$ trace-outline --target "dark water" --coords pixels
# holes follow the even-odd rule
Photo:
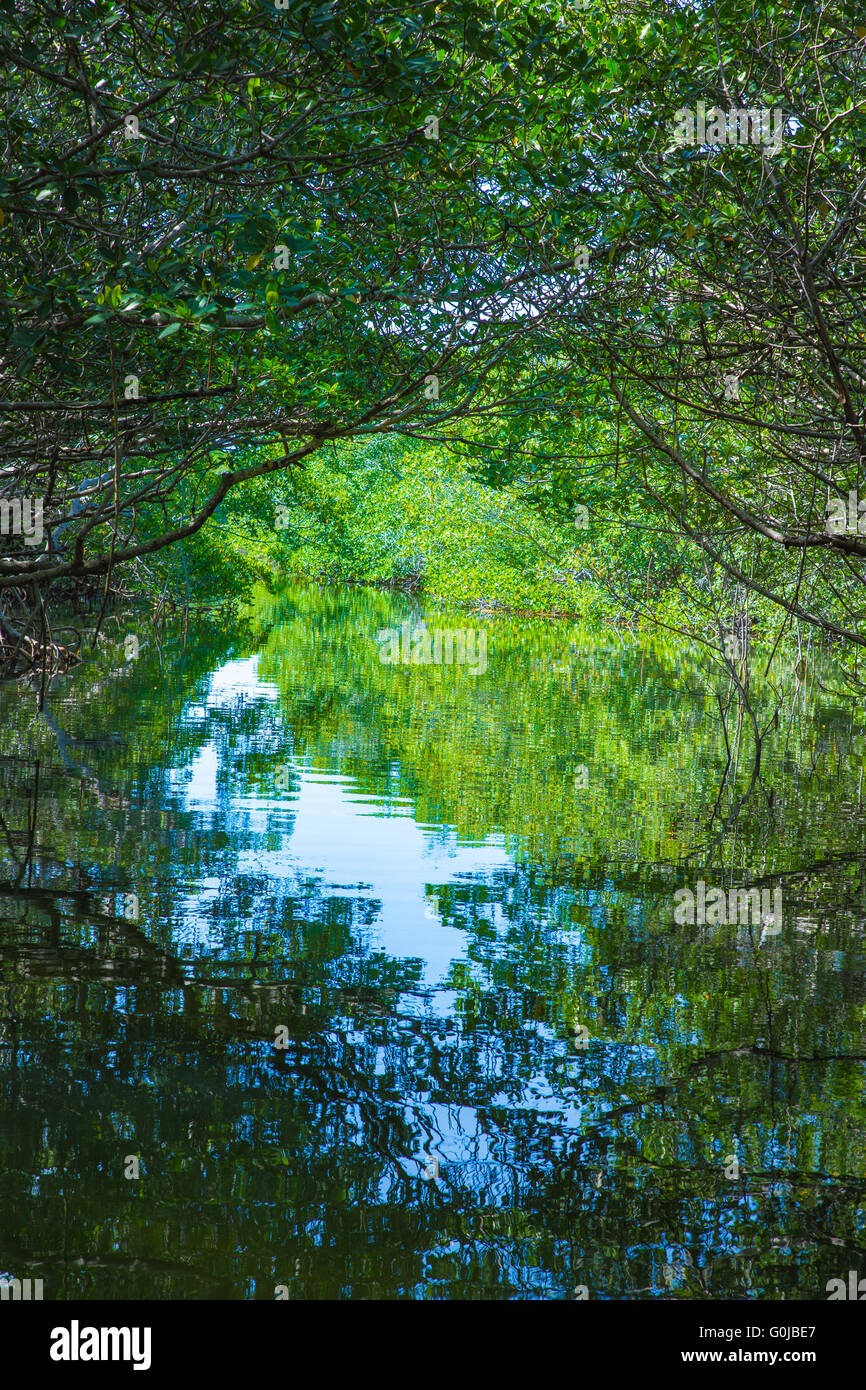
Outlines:
[[[697,654],[616,634],[427,612],[429,627],[484,629],[487,666],[383,664],[374,635],[419,613],[407,600],[364,591],[293,590],[258,602],[246,623],[215,615],[162,634],[132,617],[119,622],[95,659],[54,683],[41,715],[31,692],[0,692],[0,1001],[2,1080],[0,1274],[44,1279],[45,1298],[415,1298],[825,1298],[826,1281],[866,1267],[866,1011],[863,760],[857,713],[816,681],[773,668],[783,708],[764,745],[761,778],[733,821],[725,822],[751,779],[750,722],[729,714],[730,778],[717,700],[727,681]],[[674,891],[705,884],[783,887],[782,924],[675,922]],[[754,677],[751,700],[763,726],[777,699]],[[125,660],[123,636],[138,635],[139,655]]]

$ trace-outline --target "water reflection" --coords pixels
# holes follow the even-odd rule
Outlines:
[[[726,834],[712,816],[727,755],[713,695],[718,678],[691,653],[557,627],[485,619],[487,670],[381,663],[374,634],[416,615],[409,601],[371,592],[295,590],[260,598],[247,625],[205,623],[161,643],[143,628],[135,664],[104,656],[56,683],[41,717],[30,700],[3,692],[0,770],[4,789],[0,915],[3,1087],[1,1272],[45,1279],[45,1297],[271,1297],[280,1285],[294,1297],[628,1297],[817,1297],[859,1257],[864,1227],[864,826],[855,730],[842,706],[811,696],[765,756],[765,785]],[[676,924],[675,887],[706,882],[783,884],[784,930],[770,939],[750,927]],[[747,729],[742,732],[739,790],[749,781]],[[140,1157],[140,1178],[125,1177],[128,1155]]]

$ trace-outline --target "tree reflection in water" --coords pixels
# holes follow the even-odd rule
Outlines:
[[[125,664],[113,649],[55,682],[41,717],[21,690],[2,691],[0,954],[3,1071],[1,1272],[44,1278],[46,1298],[272,1298],[280,1285],[293,1297],[570,1298],[583,1285],[591,1297],[814,1298],[862,1252],[864,1197],[864,820],[849,717],[826,700],[763,749],[762,770],[774,797],[752,796],[728,830],[713,815],[727,754],[710,672],[692,652],[486,617],[488,670],[381,664],[374,634],[417,613],[416,603],[374,592],[303,590],[262,597],[243,625],[203,620],[159,645],[143,628],[138,660]],[[696,881],[783,885],[784,929],[771,940],[750,928],[676,925],[673,892]],[[731,805],[752,773],[746,755]]]

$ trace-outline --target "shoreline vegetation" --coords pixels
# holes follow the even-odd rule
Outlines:
[[[853,153],[866,143],[864,27],[844,3],[829,34],[810,10],[791,23],[770,5],[746,16],[635,4],[559,8],[531,0],[507,17],[489,0],[437,6],[421,25],[388,4],[346,16],[340,6],[228,4],[218,29],[175,1],[125,20],[99,0],[74,28],[44,0],[8,16],[0,42],[12,116],[0,209],[0,678],[69,664],[82,635],[64,628],[61,607],[81,603],[102,621],[118,595],[145,594],[160,608],[289,578],[379,586],[480,612],[663,630],[712,649],[737,699],[747,695],[749,651],[768,648],[768,670],[832,650],[859,693],[858,649],[866,646],[866,501],[859,502],[866,436],[864,203]],[[69,80],[69,43],[88,85]],[[42,130],[48,112],[55,138],[47,165]]]

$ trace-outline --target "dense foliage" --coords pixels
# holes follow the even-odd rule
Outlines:
[[[730,10],[707,5],[504,3],[315,5],[306,0],[204,6],[33,1],[8,7],[1,38],[6,152],[0,195],[0,503],[40,497],[46,514],[41,542],[4,524],[0,611],[4,651],[44,637],[54,599],[119,584],[187,593],[246,574],[298,573],[427,584],[433,592],[552,610],[608,607],[689,628],[728,657],[755,636],[813,629],[859,647],[864,519],[860,511],[864,397],[863,90],[866,30],[854,0]]]

